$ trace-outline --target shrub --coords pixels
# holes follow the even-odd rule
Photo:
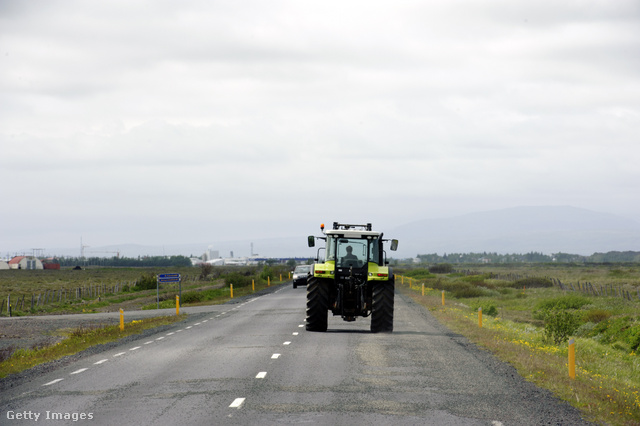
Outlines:
[[[452,272],[453,272],[453,266],[450,264],[443,263],[445,264],[437,264],[429,267],[429,272],[435,274],[448,274]]]
[[[491,305],[484,309],[483,309],[482,313],[490,316],[495,317],[498,315],[498,311],[496,307],[492,305]]]
[[[568,295],[550,299],[544,299],[537,303],[535,309],[538,310],[551,310],[555,309],[559,310],[574,309],[580,309],[581,307],[590,303],[590,301],[588,298],[578,295]]]
[[[206,280],[209,275],[213,272],[213,265],[208,263],[203,263],[200,265],[201,271],[199,276],[199,280]]]
[[[570,311],[553,309],[545,312],[544,321],[544,335],[545,339],[559,345],[567,341],[569,337],[577,330],[580,325],[580,320],[578,315]]]
[[[152,273],[147,274],[143,274],[138,280],[134,289],[139,291],[142,290],[156,289],[157,283],[156,275]]]
[[[427,269],[423,268],[418,268],[405,272],[407,273],[401,274],[414,279],[421,280],[431,278],[435,277]]]
[[[537,277],[528,278],[520,279],[512,283],[512,287],[517,288],[524,288],[522,287],[531,288],[544,288],[553,287],[553,282],[547,278]]]
[[[232,272],[227,274],[226,274],[224,278],[227,285],[232,284],[237,288],[251,285],[252,281],[251,277],[242,274],[238,272]]]
[[[260,274],[260,278],[266,281],[267,281],[268,277],[272,282],[275,276],[275,273],[272,267],[267,265],[266,264],[263,268],[262,272]]]
[[[608,319],[612,315],[609,311],[601,309],[592,309],[587,312],[585,316],[585,320],[588,322],[595,323],[599,323]]]
[[[484,291],[480,288],[469,285],[462,286],[458,286],[452,291],[454,298],[469,298],[480,297],[484,296]]]
[[[631,351],[637,351],[640,347],[640,325],[636,324],[625,331],[624,335],[624,339],[625,343],[629,344]]]

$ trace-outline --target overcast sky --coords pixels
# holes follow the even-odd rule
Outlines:
[[[371,222],[382,231],[416,220],[524,205],[567,205],[640,218],[640,4],[637,0],[523,1],[504,0],[380,1],[26,1],[0,0],[0,254],[27,248],[77,247],[81,237],[87,245],[206,243],[235,239],[316,234],[320,222]]]

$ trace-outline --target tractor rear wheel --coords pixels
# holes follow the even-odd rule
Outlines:
[[[319,331],[323,332],[327,330],[328,318],[329,296],[329,287],[326,280],[313,277],[310,277],[308,281],[307,289],[306,330],[311,331]]]
[[[395,282],[393,277],[388,281],[382,281],[374,282],[373,286],[372,303],[371,330],[373,333],[386,332],[393,332],[394,301],[394,292]]]

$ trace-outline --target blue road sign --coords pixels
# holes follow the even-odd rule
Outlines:
[[[160,284],[161,283],[180,282],[180,274],[174,273],[170,274],[160,274],[157,276],[157,280]]]

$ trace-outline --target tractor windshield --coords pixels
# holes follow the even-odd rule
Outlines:
[[[327,244],[326,261],[336,261],[337,266],[351,266],[360,267],[364,265],[368,262],[372,262],[379,263],[379,243],[377,239],[369,240],[365,239],[349,238],[328,237]]]

